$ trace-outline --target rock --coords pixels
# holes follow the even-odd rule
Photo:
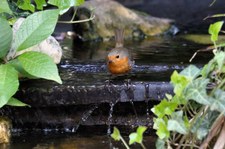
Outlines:
[[[0,144],[7,143],[9,143],[11,134],[10,132],[11,126],[11,121],[8,119],[4,117],[0,117]]]
[[[136,11],[126,8],[118,2],[109,0],[91,0],[93,1],[88,1],[82,6],[78,9],[77,14],[79,20],[88,19],[91,14],[91,8],[96,8],[92,11],[95,18],[91,21],[74,25],[74,30],[83,37],[84,40],[91,40],[101,38],[105,40],[110,38],[114,36],[114,32],[115,28],[125,28],[125,34],[126,38],[131,37],[129,38],[135,37],[152,36],[161,34],[169,29],[171,25],[172,20],[153,17],[145,13]]]
[[[15,43],[14,41],[15,39],[13,38],[12,46],[11,47],[10,51],[7,56],[7,60],[13,59],[15,57],[22,54],[22,53],[30,51],[35,51],[43,53],[48,55],[53,59],[54,63],[58,64],[60,62],[62,55],[62,51],[61,47],[58,42],[53,36],[49,36],[49,37],[40,43],[24,50],[16,52],[15,46],[14,43]],[[15,35],[20,26],[25,19],[23,18],[19,18],[15,23],[13,26],[13,36],[14,38],[15,36]]]

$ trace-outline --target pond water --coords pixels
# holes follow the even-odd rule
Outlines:
[[[149,80],[160,81],[169,81],[169,73],[160,73],[167,66],[172,66],[170,73],[175,69],[180,70],[186,65],[190,64],[189,60],[194,52],[199,49],[206,47],[206,45],[202,45],[191,42],[184,39],[179,36],[163,36],[159,37],[153,37],[143,40],[126,41],[125,45],[131,51],[136,63],[137,69],[146,69],[140,66],[159,66],[153,69],[155,71],[159,71],[159,73],[148,73],[139,74],[140,76],[135,78],[136,80],[143,81]],[[15,130],[14,131],[11,142],[6,148],[15,149],[91,149],[121,148],[125,148],[122,143],[113,141],[107,134],[108,125],[100,131],[89,127],[79,128],[78,133],[71,131],[59,131],[50,127],[44,128],[41,130],[34,127],[33,131]],[[115,42],[93,42],[78,44],[73,43],[73,39],[67,39],[60,43],[62,44],[64,51],[64,56],[61,69],[66,69],[70,67],[74,70],[75,66],[67,62],[68,59],[73,59],[82,64],[89,63],[93,63],[101,66],[105,64],[104,60],[107,53],[107,49],[113,48]],[[211,52],[199,53],[192,63],[199,65],[200,67],[209,60],[212,56]],[[102,73],[101,77],[97,77],[98,73],[96,74],[97,70],[93,69],[94,70],[79,70],[82,71],[89,71],[91,75],[86,77],[93,80],[87,82],[104,82],[107,77],[106,72]],[[144,144],[149,148],[155,148],[155,142],[156,138],[152,132],[146,134],[144,138]],[[125,136],[126,140],[129,133],[124,129],[122,129],[122,133],[126,132]],[[112,108],[111,115],[109,113],[108,122],[114,115],[112,115],[113,110]],[[149,115],[150,107],[145,110],[147,115]],[[137,144],[131,148],[140,148]],[[81,76],[78,76],[77,79],[84,77],[81,72]],[[90,113],[85,121],[92,116]],[[70,77],[66,75],[62,77]],[[68,129],[65,126],[64,130]],[[93,75],[96,75],[94,78]]]

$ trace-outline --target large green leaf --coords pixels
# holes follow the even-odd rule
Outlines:
[[[185,96],[187,100],[193,100],[201,104],[208,105],[211,103],[210,100],[211,98],[207,95],[206,91],[206,87],[209,82],[209,80],[207,79],[199,78],[189,84],[184,91],[184,96]]]
[[[179,73],[175,70],[171,76],[171,83],[173,84],[174,88],[174,92],[177,96],[181,96],[183,91],[187,85],[190,81],[188,78],[189,77],[183,76],[185,75],[177,74]]]
[[[1,75],[0,84],[0,108],[6,104],[7,104],[8,100],[15,94],[18,89],[19,85],[18,77],[18,73],[12,66],[8,65],[0,65],[0,77]]]
[[[0,58],[1,58],[5,57],[11,45],[12,37],[12,30],[8,22],[4,19],[0,18]]]
[[[53,33],[55,26],[57,22],[58,16],[58,10],[46,10],[44,11],[36,12],[25,19],[23,23],[21,25],[19,29],[16,33],[15,40],[15,46],[18,52],[19,51],[28,48],[39,43],[48,37]]]
[[[153,129],[156,129],[157,131],[156,133],[160,139],[168,139],[170,135],[170,133],[168,129],[167,128],[167,123],[164,119],[160,118],[154,118],[153,120],[154,122]]]
[[[78,6],[84,3],[84,0],[49,0],[48,3],[52,5],[57,6],[60,10],[60,14],[62,14],[66,12],[70,7],[74,6]]]
[[[1,0],[0,3],[0,13],[5,13],[3,12],[10,14],[12,14],[12,12],[10,8],[9,7],[7,0]]]
[[[33,76],[40,78],[42,78],[55,81],[61,84],[62,82],[59,76],[57,67],[55,63],[53,62],[52,58],[51,58],[47,55],[42,53],[36,52],[26,52],[18,57],[19,60],[26,72],[27,72]]]

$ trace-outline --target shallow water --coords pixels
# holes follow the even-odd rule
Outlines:
[[[190,64],[189,59],[196,50],[205,47],[205,45],[200,45],[183,39],[178,36],[176,37],[153,37],[148,39],[142,40],[127,41],[125,44],[127,48],[131,51],[136,63],[134,69],[131,73],[131,79],[134,81],[169,81],[169,77],[173,70],[182,70],[184,66]],[[106,125],[106,132],[104,128],[96,135],[97,130],[90,127],[86,127],[91,130],[82,131],[76,126],[73,127],[77,129],[79,133],[66,127],[60,130],[51,130],[51,126],[48,128],[43,128],[39,130],[15,132],[13,135],[12,140],[8,147],[11,149],[69,149],[73,148],[82,149],[103,149],[112,147],[125,148],[120,142],[114,142],[107,135],[107,133],[113,125],[109,124],[112,118],[116,116],[120,116],[122,113],[111,107],[113,110],[108,116],[108,124],[107,119],[103,120]],[[79,85],[91,85],[95,88],[95,85],[103,84],[108,77],[107,70],[105,66],[105,57],[107,54],[107,49],[113,48],[115,42],[100,42],[84,43],[78,46],[72,45],[74,40],[67,39],[61,43],[65,49],[63,62],[59,66],[62,79],[68,79],[68,84]],[[201,66],[209,60],[212,56],[210,52],[198,54],[193,63]],[[144,142],[148,148],[155,148],[154,142],[156,138],[148,134],[144,137],[145,141]],[[145,111],[147,119],[152,119],[149,106],[147,101],[145,108],[141,111]],[[90,114],[82,119],[81,117],[82,122],[80,124],[87,120],[90,122],[92,118],[92,113],[97,107],[94,107],[94,110],[88,110]],[[143,95],[142,90],[136,90],[133,99],[145,98]],[[132,101],[130,106],[134,113],[140,113],[139,108],[134,109],[134,104]],[[71,112],[63,117],[67,116],[69,121],[73,117]],[[62,107],[58,110],[63,109],[65,111],[69,111],[69,109],[65,110],[67,107]],[[125,128],[120,131],[128,133]],[[82,133],[89,131],[88,135]],[[139,146],[137,145],[132,148],[139,148]],[[38,116],[41,122],[42,117]],[[68,60],[72,57],[73,61]],[[129,121],[128,123],[123,125],[129,125]],[[64,129],[66,131],[60,131]],[[117,107],[122,107],[117,105]]]

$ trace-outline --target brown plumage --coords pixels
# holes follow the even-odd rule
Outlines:
[[[124,39],[124,34],[123,30],[119,29],[118,28],[115,32],[115,39],[116,43],[115,48],[112,49],[108,54],[107,59],[107,63],[108,69],[111,74],[123,74],[127,73],[132,69],[133,61],[131,61],[131,57],[129,52],[128,49],[127,49],[123,47]]]

